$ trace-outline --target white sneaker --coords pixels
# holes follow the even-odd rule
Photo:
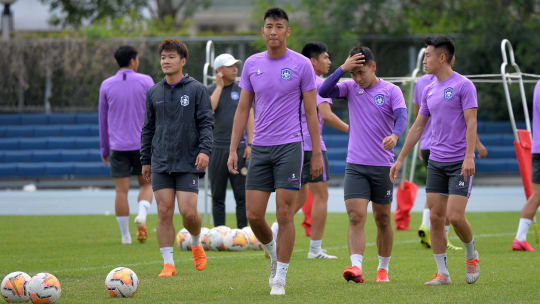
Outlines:
[[[466,261],[466,280],[468,284],[472,284],[476,282],[479,277],[480,273],[480,264],[479,255],[477,251],[475,253],[476,258],[472,259]]]
[[[271,270],[269,280],[269,284],[270,288],[273,288],[273,284],[275,276],[276,276],[277,268],[277,261],[272,261],[270,265]]]
[[[129,235],[125,237],[122,237],[122,244],[131,244],[132,242],[131,235]]]
[[[272,281],[270,295],[285,295],[285,290],[284,285],[285,287],[285,281],[280,280],[276,278]]]
[[[327,254],[326,250],[322,249],[317,253],[314,253],[310,251],[309,250],[307,258],[310,259],[337,259],[337,256],[335,256]]]
[[[146,220],[142,218],[144,217],[141,217],[143,216],[137,215],[134,220],[134,222],[137,227],[138,228],[142,228],[145,224]]]

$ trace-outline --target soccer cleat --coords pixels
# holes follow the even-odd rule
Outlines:
[[[272,281],[270,295],[285,295],[285,290],[284,285],[285,287],[285,281],[283,281],[277,278],[274,278],[273,283]]]
[[[424,283],[425,286],[433,286],[446,285],[450,285],[451,283],[450,276],[445,275],[437,273],[436,273],[434,278],[430,281]]]
[[[134,222],[137,227],[137,232],[136,237],[137,235],[137,239],[140,243],[144,243],[147,240],[148,236],[148,234],[146,228],[145,221],[139,216],[137,216],[134,221]]]
[[[191,248],[193,255],[193,261],[196,269],[200,271],[204,270],[206,266],[207,262],[207,261],[204,249],[201,243],[200,245]]]
[[[458,251],[463,249],[464,248],[454,245],[448,240],[447,243],[447,249],[450,250]]]
[[[277,261],[272,261],[270,265],[270,270],[271,270],[269,278],[269,285],[271,289],[273,286],[274,279],[276,275],[277,269]]]
[[[389,278],[388,277],[388,272],[384,269],[382,268],[378,270],[377,275],[376,282],[390,282]]]
[[[423,225],[421,226],[420,226],[418,231],[418,235],[420,238],[420,243],[426,248],[431,248],[430,235],[429,229],[424,225]]]
[[[515,238],[512,245],[512,249],[515,251],[535,251],[535,249],[526,241],[524,241],[522,242],[516,239]]]
[[[161,272],[158,276],[161,277],[167,277],[176,276],[177,274],[175,267],[175,266],[172,265],[167,263],[166,264],[165,263]]]
[[[328,255],[326,251],[327,250],[322,249],[317,253],[313,253],[310,251],[309,250],[307,258],[310,259],[337,259],[337,257],[332,255]]]
[[[122,239],[121,243],[124,244],[131,244],[132,242],[131,235],[127,235],[126,237],[122,237]]]
[[[476,258],[472,259],[466,261],[466,280],[468,284],[472,284],[476,282],[479,277],[480,273],[480,261],[478,258],[478,252],[475,252]]]
[[[362,270],[356,266],[348,266],[350,267],[346,267],[343,273],[343,275],[344,279],[348,281],[352,280],[356,283],[362,283],[364,282],[364,278],[362,274]]]

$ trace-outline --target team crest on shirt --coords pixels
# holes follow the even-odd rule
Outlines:
[[[185,107],[189,105],[189,96],[187,95],[183,95],[180,99],[180,104]]]
[[[380,94],[379,94],[374,97],[374,102],[377,106],[381,106],[384,105],[385,101],[385,99],[384,95]]]
[[[292,70],[288,68],[285,68],[281,69],[281,79],[286,80],[290,80],[292,75]]]
[[[452,87],[449,87],[444,90],[444,98],[447,100],[451,100],[454,95],[454,91]]]
[[[239,99],[240,96],[238,92],[234,91],[232,91],[230,96],[232,100],[236,100],[235,101]]]

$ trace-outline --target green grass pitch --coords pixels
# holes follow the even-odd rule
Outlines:
[[[286,295],[278,298],[270,296],[268,287],[269,261],[263,257],[262,251],[226,252],[207,252],[208,266],[203,272],[195,271],[190,252],[175,250],[175,260],[178,276],[170,278],[157,278],[163,264],[154,232],[156,216],[151,214],[148,219],[149,241],[145,244],[121,245],[118,227],[114,216],[0,216],[0,277],[14,271],[24,271],[31,275],[41,272],[49,272],[57,276],[62,285],[62,296],[57,303],[365,303],[540,303],[540,252],[512,252],[511,246],[520,214],[515,213],[469,213],[468,217],[474,231],[481,262],[481,276],[475,284],[469,286],[465,281],[465,260],[463,251],[448,253],[448,262],[453,284],[449,286],[433,287],[422,286],[424,282],[431,279],[437,269],[431,251],[420,246],[415,229],[420,221],[421,213],[412,214],[410,231],[396,232],[389,274],[391,283],[376,283],[377,253],[375,245],[375,226],[371,213],[366,224],[367,245],[363,267],[366,282],[362,284],[348,283],[342,278],[343,267],[350,265],[346,241],[348,222],[346,214],[337,213],[329,214],[323,244],[330,254],[337,255],[339,260],[310,260],[306,259],[309,241],[300,225],[303,215],[296,215],[297,232],[296,243],[287,278]],[[111,299],[104,289],[104,281],[108,272],[118,266],[131,267],[139,276],[140,288],[133,299]],[[540,249],[534,240],[533,227],[527,238],[533,246]],[[177,213],[175,220],[177,232],[181,227],[181,220]],[[456,244],[461,245],[452,230],[450,239]],[[235,224],[234,215],[228,215],[229,226]],[[130,222],[133,239],[135,235],[135,226]],[[273,221],[273,213],[267,219]]]

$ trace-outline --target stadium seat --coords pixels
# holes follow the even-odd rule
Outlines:
[[[20,140],[15,138],[0,138],[0,150],[18,150],[19,148],[19,146]]]
[[[48,124],[51,125],[69,125],[76,124],[76,115],[78,114],[70,113],[56,113],[52,114],[49,114],[48,119]]]
[[[17,163],[28,162],[28,163],[32,161],[32,153],[34,153],[30,150],[27,150],[23,151],[5,151],[4,154],[4,161],[7,163]]]
[[[61,150],[61,161],[64,162],[76,162],[74,163],[81,162],[87,162],[88,160],[88,151],[86,150]]]
[[[329,161],[330,170],[330,174],[333,175],[343,175],[345,174],[345,170],[346,164],[344,161]]]
[[[66,163],[47,163],[45,166],[45,171],[44,175],[47,176],[68,176],[73,175],[74,168],[74,164],[70,162]]]
[[[51,114],[23,114],[21,117],[21,125],[47,125],[49,121],[49,115]]]
[[[98,113],[80,113],[75,115],[75,124],[85,124],[98,125]]]
[[[21,123],[21,114],[2,114],[4,115],[0,115],[0,126],[9,126],[20,125]]]
[[[11,177],[16,176],[17,170],[17,164],[5,163],[0,163],[0,177]]]
[[[34,150],[32,154],[32,163],[51,162],[60,162],[62,159],[61,154],[61,150]]]
[[[44,175],[45,171],[45,164],[43,163],[18,163],[17,165],[16,176],[21,177],[39,177]]]
[[[4,137],[16,138],[27,137],[34,137],[34,127],[32,126],[8,126],[4,128],[5,130],[5,135]]]
[[[34,136],[37,137],[50,137],[61,136],[62,134],[62,127],[60,126],[51,125],[48,125],[44,126],[34,126]]]
[[[20,138],[19,141],[19,149],[22,150],[40,150],[47,149],[48,147],[48,138]]]
[[[52,137],[48,138],[48,149],[76,149],[76,138],[72,137]]]
[[[64,125],[66,126],[62,126],[62,136],[70,137],[75,137],[90,136],[90,130],[89,126],[85,125]]]
[[[74,166],[74,175],[83,176],[109,176],[109,168],[105,167],[103,163],[101,162],[89,162],[85,163],[75,163]]]

